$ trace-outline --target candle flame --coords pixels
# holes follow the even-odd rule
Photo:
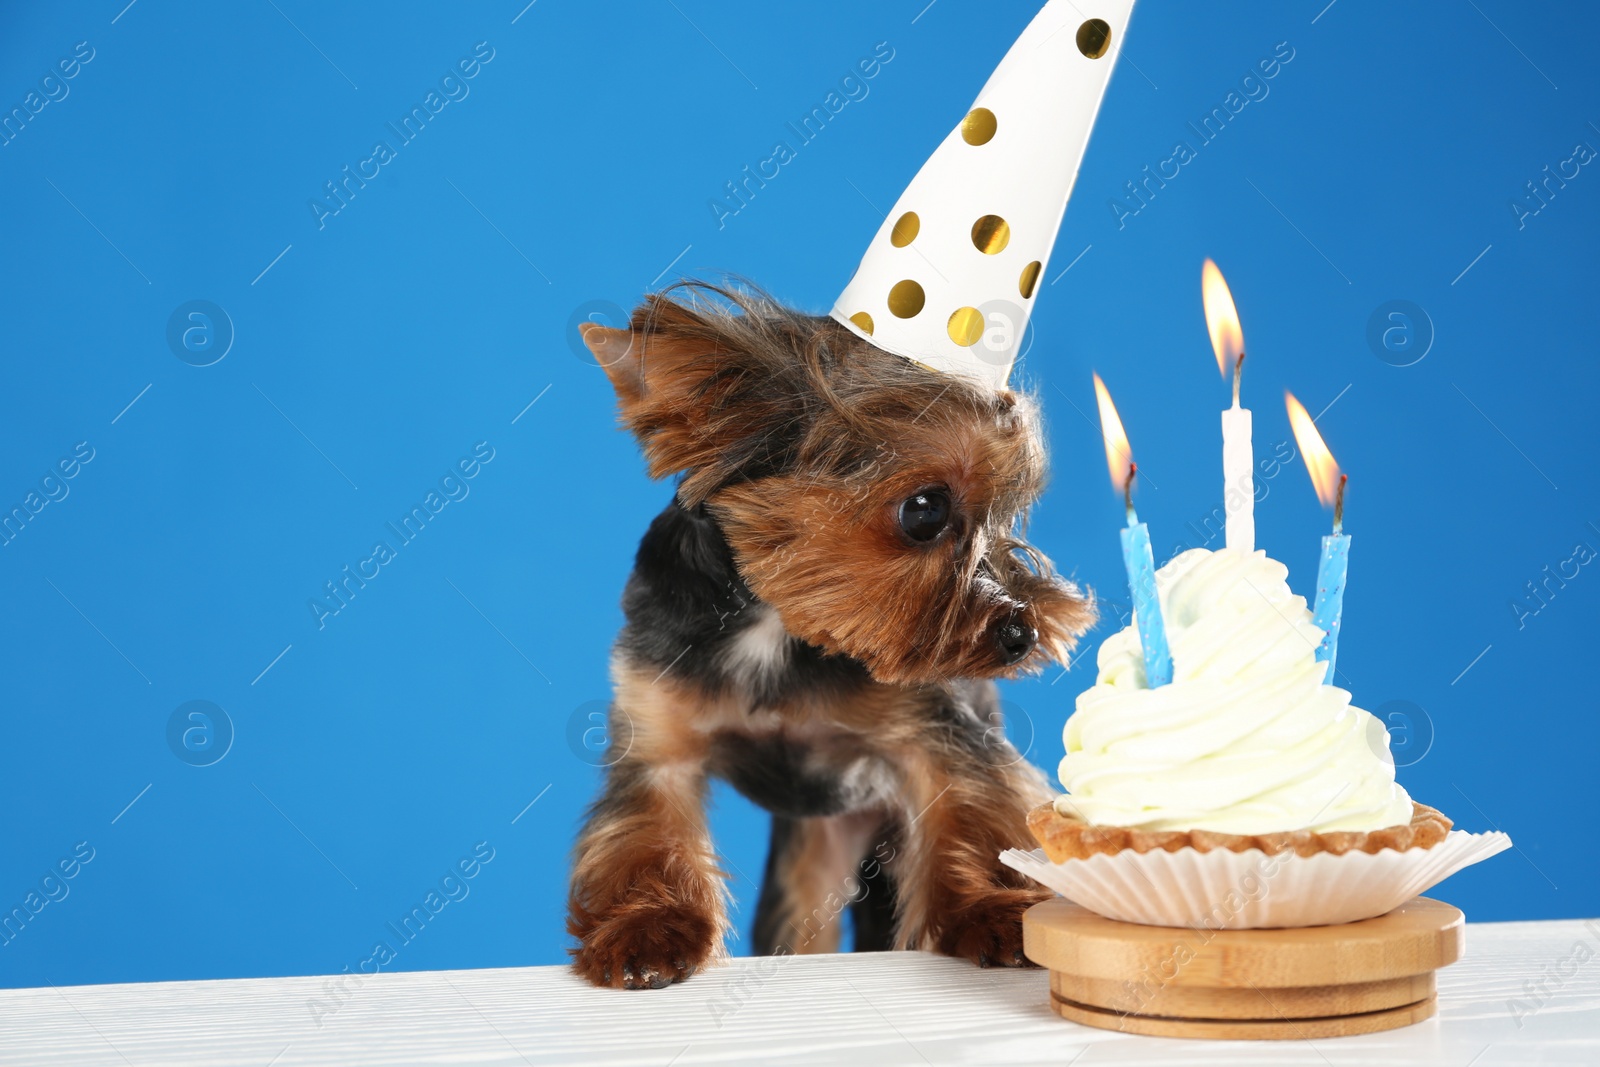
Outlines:
[[[1208,331],[1220,371],[1225,378],[1235,372],[1237,362],[1244,350],[1242,329],[1231,293],[1220,270],[1212,260],[1207,257],[1202,268],[1202,296]]]
[[[1119,494],[1127,494],[1133,463],[1130,445],[1121,420],[1101,377],[1096,372],[1093,378],[1108,466],[1112,482]]]
[[[1313,420],[1304,407],[1292,394],[1286,391],[1286,402],[1292,430],[1311,477],[1320,502],[1325,507],[1335,507],[1341,480],[1340,469],[1323,440]]]

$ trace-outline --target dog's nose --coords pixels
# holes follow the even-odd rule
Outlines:
[[[1004,664],[1010,666],[1022,660],[1035,648],[1038,637],[1037,630],[1017,616],[1013,616],[999,623],[995,631],[995,642]]]

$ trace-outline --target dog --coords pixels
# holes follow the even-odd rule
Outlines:
[[[589,323],[582,336],[615,390],[622,423],[638,440],[653,478],[680,474],[674,499],[649,525],[622,598],[626,621],[613,650],[612,765],[575,845],[567,923],[576,973],[600,987],[662,988],[725,955],[726,889],[702,811],[710,778],[721,778],[772,814],[772,836],[752,937],[756,954],[838,951],[843,909],[850,908],[857,950],[924,948],[987,965],[1023,966],[1021,912],[1050,894],[999,863],[1001,850],[1030,843],[1024,817],[1053,794],[1044,777],[1005,738],[994,678],[1012,678],[1065,658],[1095,617],[1093,601],[1022,538],[1022,520],[1044,487],[1046,455],[1036,404],[1028,395],[937,371],[875,347],[832,319],[801,314],[752,289],[686,282],[646,299],[622,330]]]

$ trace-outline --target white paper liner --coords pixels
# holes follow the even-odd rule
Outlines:
[[[1054,863],[1041,851],[1006,850],[1000,861],[1106,918],[1148,925],[1221,929],[1282,928],[1346,923],[1385,914],[1462,869],[1511,847],[1511,839],[1503,832],[1476,834],[1453,830],[1434,847],[1337,855],[1324,852],[1302,857],[1291,852],[1271,856],[1255,848],[1238,854],[1222,848],[1202,853],[1189,846],[1174,852],[1156,850],[1141,853],[1129,850]]]

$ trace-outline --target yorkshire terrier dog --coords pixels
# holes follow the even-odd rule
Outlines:
[[[709,779],[719,776],[772,814],[771,845],[753,927],[756,953],[837,951],[843,910],[850,908],[857,950],[918,947],[989,965],[1023,966],[1021,913],[1050,894],[998,862],[1002,849],[1031,845],[1024,816],[1052,794],[1045,778],[1005,738],[994,678],[1018,676],[1064,658],[1095,615],[1091,601],[1021,538],[1021,520],[1043,488],[1046,453],[1031,397],[928,368],[875,347],[832,319],[799,314],[757,293],[686,282],[675,294],[649,296],[624,330],[589,324],[583,338],[615,387],[622,422],[638,439],[652,476],[682,475],[675,497],[645,533],[623,599],[626,621],[613,651],[612,763],[576,845],[568,919],[576,970],[595,985],[655,989],[683,979],[724,953],[726,888],[703,813]]]

